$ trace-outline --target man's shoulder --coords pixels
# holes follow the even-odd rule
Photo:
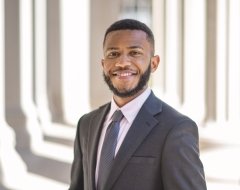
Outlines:
[[[179,123],[183,121],[187,121],[192,123],[196,123],[193,120],[186,115],[185,115],[174,108],[168,104],[162,101],[162,112],[161,116],[162,120],[164,123],[173,124]]]
[[[81,116],[80,120],[89,120],[94,116],[100,113],[106,109],[110,106],[110,102],[109,102],[105,104],[96,109],[93,110]]]
[[[149,96],[144,105],[150,113],[156,116],[156,115],[160,115],[165,117],[169,117],[173,119],[174,118],[186,118],[188,117],[184,115],[171,106],[167,103],[160,99],[152,92]]]
[[[158,114],[154,116],[163,121],[165,121],[174,122],[182,120],[191,120],[189,117],[183,114],[173,107],[167,103],[155,96],[154,93],[151,93],[147,102],[146,102],[149,112],[152,112],[152,110],[155,110],[155,113],[159,113]]]
[[[176,116],[174,117],[188,117],[186,116],[180,112],[178,110],[167,103],[163,101],[162,100],[162,105],[163,113],[164,111],[167,115],[171,115],[172,117]]]

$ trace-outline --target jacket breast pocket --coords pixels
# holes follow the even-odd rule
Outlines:
[[[155,162],[155,158],[153,157],[131,157],[128,162],[128,164],[154,164]]]

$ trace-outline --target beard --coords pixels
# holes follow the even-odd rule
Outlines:
[[[130,90],[125,90],[121,91],[119,90],[113,85],[111,80],[110,77],[105,74],[103,70],[103,74],[104,80],[106,82],[110,90],[117,96],[123,98],[134,96],[136,94],[140,91],[142,90],[149,80],[151,72],[151,64],[149,64],[148,68],[146,70],[143,74],[140,75],[140,78],[136,87]]]

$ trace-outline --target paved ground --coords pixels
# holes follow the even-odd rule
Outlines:
[[[70,170],[73,157],[72,144],[73,146],[73,140],[75,136],[75,128],[58,124],[54,124],[50,130],[45,134],[43,146],[37,151],[33,153],[33,152],[25,150],[17,150],[26,164],[29,172],[24,176],[20,176],[7,187],[0,184],[0,190],[66,190],[70,182]],[[211,132],[201,131],[199,135],[204,137],[201,143],[201,158],[204,165],[208,188],[208,190],[240,190],[240,147],[238,143],[228,143],[224,141],[220,144],[208,138],[208,134],[212,134]],[[226,134],[222,135],[226,137]],[[229,135],[228,139],[231,139]]]
[[[209,190],[240,190],[240,131],[239,126],[236,128],[230,128],[227,130],[223,127],[218,128],[212,127],[207,128],[209,129],[204,130],[200,130],[201,144],[200,143],[201,151],[201,159],[204,165],[207,184]]]

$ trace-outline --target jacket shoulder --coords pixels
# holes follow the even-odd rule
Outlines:
[[[92,117],[93,117],[98,114],[104,109],[109,106],[110,106],[110,102],[108,103],[107,103],[103,105],[97,109],[93,110],[92,111],[81,116],[78,122],[78,126],[79,126],[81,122],[81,126],[83,124],[86,124],[90,122]]]
[[[178,123],[180,123],[184,121],[190,122],[195,124],[195,123],[192,119],[176,110],[176,109],[172,107],[166,103],[162,101],[162,110],[161,114],[157,115],[156,117],[163,123],[167,126],[173,126]]]

